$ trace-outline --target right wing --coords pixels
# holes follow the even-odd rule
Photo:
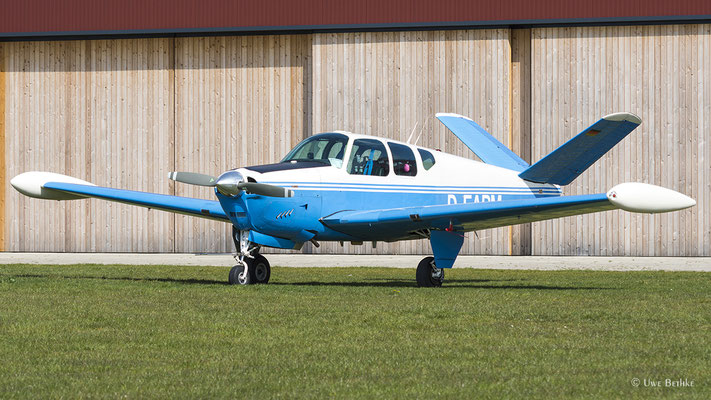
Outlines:
[[[614,187],[607,193],[521,200],[412,207],[363,211],[344,211],[322,218],[324,224],[332,229],[356,237],[371,240],[377,235],[383,239],[406,236],[412,232],[427,230],[471,231],[544,220],[621,208],[632,212],[667,212],[690,207],[696,204],[694,200],[680,193],[657,186],[640,183],[624,183]]]
[[[154,209],[228,222],[229,220],[218,201],[208,200],[112,188],[100,187],[78,179],[59,174],[44,172],[27,172],[14,177],[11,181],[12,186],[21,193],[31,197],[54,200],[68,200],[86,198],[96,198]]]
[[[345,211],[336,213],[322,219],[323,224],[334,230],[359,238],[370,238],[374,233],[386,237],[398,236],[408,232],[426,230],[442,230],[471,231],[575,215],[618,208],[609,201],[606,194],[571,196],[525,200],[455,204],[362,211]]]

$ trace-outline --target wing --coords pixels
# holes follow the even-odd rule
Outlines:
[[[454,134],[473,152],[485,163],[521,172],[530,166],[527,163],[495,138],[471,119],[461,115],[448,113],[437,113],[436,117]]]
[[[216,220],[229,221],[219,202],[215,201],[128,190],[100,187],[78,179],[58,174],[42,172],[28,172],[19,175],[12,179],[11,184],[20,192],[31,197],[55,200],[69,200],[85,198],[95,198],[127,204]]]
[[[325,225],[337,231],[356,237],[369,238],[375,233],[384,237],[427,229],[442,230],[450,228],[459,231],[471,231],[562,217],[600,211],[611,210],[617,208],[608,199],[606,194],[571,196],[555,198],[544,198],[528,200],[442,205],[365,211],[345,211],[334,214],[322,219]]]
[[[617,209],[623,209],[628,211],[653,213],[679,210],[695,205],[695,201],[687,196],[669,189],[641,183],[623,183],[614,187],[607,193],[524,200],[427,206],[365,211],[344,211],[336,213],[322,219],[323,224],[335,230],[366,240],[392,240],[412,236],[413,232],[425,230],[438,230],[471,231],[589,213]]]
[[[533,182],[566,185],[570,183],[637,127],[641,124],[641,118],[629,113],[616,113],[604,117],[549,154],[539,161],[519,174],[521,178]]]

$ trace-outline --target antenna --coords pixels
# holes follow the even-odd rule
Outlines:
[[[413,129],[406,142],[408,144],[410,144],[410,139],[411,141],[412,137],[414,134],[418,124],[418,122],[416,122],[415,127],[414,125]]]
[[[416,145],[420,138],[424,130],[425,129],[421,129],[419,134],[415,140],[416,141],[412,144],[415,145]],[[426,120],[424,125],[423,128],[425,128],[429,122],[429,120]],[[408,142],[409,144],[409,139]]]

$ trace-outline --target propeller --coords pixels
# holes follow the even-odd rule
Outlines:
[[[216,186],[217,178],[204,174],[188,172],[169,172],[169,179],[179,182],[189,184],[201,186],[212,187]]]
[[[243,177],[238,171],[227,171],[217,178],[204,174],[188,172],[169,172],[169,179],[179,182],[189,184],[208,187],[216,187],[219,192],[225,195],[232,196],[238,196],[242,190],[251,193],[271,197],[293,197],[294,193],[292,190],[278,186],[254,182],[245,182]]]
[[[237,187],[251,193],[272,197],[293,197],[294,193],[292,190],[278,186],[254,182],[242,182],[237,185]]]

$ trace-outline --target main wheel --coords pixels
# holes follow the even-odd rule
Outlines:
[[[440,287],[444,280],[444,269],[436,268],[435,264],[434,257],[426,257],[418,264],[416,272],[416,280],[419,287]]]
[[[270,276],[270,265],[267,259],[263,255],[258,255],[255,259],[251,260],[250,269],[250,273],[253,279],[253,283],[258,283],[265,284],[269,282]]]

